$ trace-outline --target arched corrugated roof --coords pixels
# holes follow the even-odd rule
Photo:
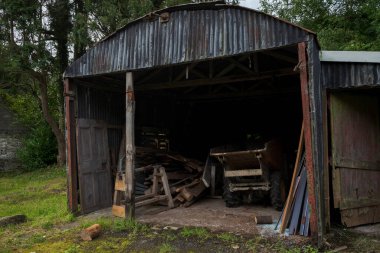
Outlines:
[[[280,47],[293,44],[307,40],[307,35],[315,33],[308,30],[259,11],[239,6],[229,5],[219,2],[210,2],[197,4],[188,4],[171,7],[151,13],[128,24],[107,37],[88,50],[85,54],[73,62],[65,71],[64,77],[76,77],[128,71],[189,62],[223,57],[272,48]],[[168,13],[168,20],[163,22],[161,17],[165,16]]]

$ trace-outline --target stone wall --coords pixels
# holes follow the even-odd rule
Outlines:
[[[20,125],[16,121],[14,114],[8,109],[0,98],[0,171],[12,170],[16,169],[20,167],[20,163],[16,157],[16,153],[21,144],[21,137],[24,132],[25,134],[25,128]]]

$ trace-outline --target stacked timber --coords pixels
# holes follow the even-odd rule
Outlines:
[[[206,189],[206,188],[201,178],[203,174],[203,169],[204,165],[198,160],[187,158],[179,154],[168,152],[160,153],[156,150],[143,148],[138,148],[136,154],[136,160],[137,164],[145,166],[135,169],[136,182],[135,187],[136,195],[147,195],[152,193],[154,184],[154,176],[152,173],[150,168],[160,167],[164,168],[175,206],[189,206],[192,204],[202,196]],[[159,191],[163,193],[164,189],[162,182],[159,181],[158,186]],[[150,163],[149,166],[145,164]]]
[[[308,203],[307,178],[307,174],[305,160],[304,138],[303,133],[303,127],[302,127],[300,139],[298,149],[296,161],[291,184],[287,200],[279,222],[280,226],[280,232],[282,233],[287,232],[292,235],[296,235],[297,234],[305,236],[309,236],[310,218],[310,211]]]

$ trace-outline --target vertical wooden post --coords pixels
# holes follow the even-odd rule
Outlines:
[[[135,103],[133,83],[133,72],[127,72],[126,75],[126,125],[125,129],[126,161],[125,171],[126,177],[126,190],[125,217],[132,220],[135,216],[135,183],[134,172],[135,166],[134,162],[135,156],[134,130],[134,123]]]
[[[330,190],[329,183],[330,179],[329,172],[329,154],[328,145],[329,141],[328,130],[328,102],[327,93],[325,89],[322,92],[322,99],[323,117],[323,121],[322,119],[323,125],[324,150],[324,158],[323,162],[324,174],[323,173],[324,186],[323,190],[325,199],[324,200],[325,209],[324,212],[326,231],[330,230]]]
[[[314,238],[318,236],[318,217],[316,205],[316,196],[314,168],[313,157],[313,148],[311,123],[309,90],[308,81],[308,70],[307,68],[308,64],[306,52],[306,42],[298,43],[298,54],[300,65],[299,67],[300,71],[301,93],[302,102],[303,120],[304,131],[305,145],[305,158],[307,173],[308,196],[308,200],[310,207],[310,226],[311,234]]]
[[[77,180],[78,174],[77,176],[76,143],[76,132],[75,109],[75,100],[74,93],[75,87],[73,81],[65,77],[64,82],[64,91],[65,113],[66,141],[66,148],[67,156],[66,160],[67,172],[67,185],[68,207],[72,213],[76,213],[78,210],[78,201]]]

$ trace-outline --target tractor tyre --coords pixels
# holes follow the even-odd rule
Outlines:
[[[238,207],[240,206],[242,202],[237,192],[231,192],[229,188],[230,181],[231,180],[226,178],[224,179],[223,192],[223,198],[225,202],[226,207],[232,208],[234,207]]]

